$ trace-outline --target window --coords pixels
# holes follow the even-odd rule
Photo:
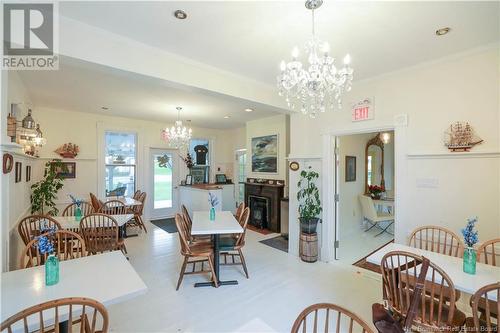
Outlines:
[[[247,156],[246,152],[242,152],[237,154],[238,162],[238,186],[238,195],[237,199],[238,203],[244,202],[245,198],[245,191],[244,193],[246,178],[246,160]]]
[[[193,163],[196,165],[210,165],[210,154],[209,139],[191,139],[189,146],[189,152],[193,159]]]
[[[105,182],[106,196],[133,196],[136,186],[136,134],[132,133],[114,132],[105,132]]]

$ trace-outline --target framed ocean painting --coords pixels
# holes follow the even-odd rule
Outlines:
[[[258,137],[255,137],[251,139],[252,168],[252,172],[265,173],[277,173],[278,151],[278,134],[273,134],[275,135],[270,135]]]

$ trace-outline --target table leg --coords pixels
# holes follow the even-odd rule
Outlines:
[[[239,284],[237,280],[222,281],[220,279],[220,257],[219,244],[220,236],[219,234],[215,234],[213,238],[214,246],[214,268],[218,281],[219,286],[224,285],[235,285]],[[203,287],[210,286],[215,287],[215,284],[212,282],[204,282],[202,283],[197,283],[193,286],[198,287]]]

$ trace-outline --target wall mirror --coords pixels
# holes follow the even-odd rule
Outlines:
[[[385,187],[384,170],[384,144],[380,138],[380,133],[377,133],[377,135],[368,141],[366,145],[365,152],[365,194],[369,193],[368,187],[371,185],[377,185]]]

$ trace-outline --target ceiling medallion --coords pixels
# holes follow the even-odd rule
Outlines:
[[[280,66],[281,72],[277,79],[278,87],[280,96],[284,96],[288,105],[292,109],[300,108],[301,112],[314,118],[318,112],[324,112],[328,109],[334,109],[334,103],[340,110],[341,106],[341,98],[344,92],[350,90],[353,77],[353,70],[349,65],[351,60],[349,55],[344,56],[344,66],[339,69],[335,66],[335,59],[329,55],[329,44],[316,37],[315,32],[314,10],[320,7],[324,1],[321,0],[307,0],[304,6],[312,12],[312,37],[306,44],[304,49],[307,56],[307,63],[304,64],[298,60],[299,54],[299,50],[296,46],[292,52],[292,61],[288,62],[282,61]]]
[[[192,132],[191,128],[186,128],[180,119],[180,112],[182,109],[182,107],[177,107],[178,115],[175,125],[170,128],[165,128],[161,133],[161,137],[170,147],[179,149],[186,148],[189,144],[189,142],[192,136]]]

